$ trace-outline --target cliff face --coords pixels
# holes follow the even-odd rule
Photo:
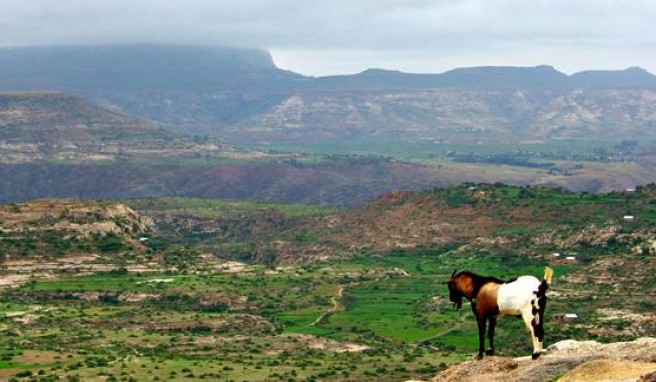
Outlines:
[[[135,45],[59,46],[0,49],[0,90],[60,90],[77,92],[94,91],[112,92],[133,91],[188,91],[217,90],[253,88],[258,83],[273,86],[280,80],[299,77],[276,68],[268,52],[260,50],[148,44],[133,44]]]

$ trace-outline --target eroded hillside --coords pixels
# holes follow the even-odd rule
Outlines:
[[[364,138],[398,137],[439,141],[457,141],[480,140],[488,143],[508,141],[519,142],[588,137],[593,133],[597,139],[619,139],[640,135],[645,139],[653,140],[656,126],[656,91],[649,89],[592,89],[556,90],[490,90],[450,88],[429,90],[298,92],[262,113],[254,115],[226,130],[227,136],[246,141],[292,141],[296,140],[315,141],[335,139],[341,137]]]
[[[108,202],[46,199],[17,204],[0,206],[0,256],[2,260],[2,275],[0,279],[0,287],[12,286],[23,283],[33,277],[46,278],[68,272],[75,274],[91,273],[115,270],[121,267],[140,265],[147,271],[149,266],[145,260],[147,251],[144,242],[154,227],[152,220],[141,216],[124,204]]]
[[[216,141],[201,144],[161,129],[151,122],[117,113],[92,105],[83,99],[73,95],[54,92],[1,92],[0,97],[0,163],[20,163],[40,161],[88,161],[93,162],[132,158],[155,157],[192,157],[202,155],[216,156],[221,153],[229,155],[229,147]]]
[[[449,245],[464,253],[473,250],[517,247],[528,253],[533,247],[546,251],[556,251],[575,248],[582,251],[589,247],[612,250],[618,246],[631,252],[649,254],[653,252],[654,238],[653,224],[656,211],[653,203],[654,193],[653,186],[641,187],[637,191],[596,195],[543,188],[475,184],[423,192],[395,191],[359,207],[346,209],[341,212],[300,219],[272,210],[237,216],[224,215],[195,217],[193,213],[184,213],[184,198],[169,213],[148,210],[148,205],[136,201],[135,208],[145,207],[144,211],[165,221],[186,220],[185,230],[211,231],[226,239],[225,245],[234,240],[248,241],[256,251],[273,252],[283,261],[312,260],[317,257],[349,255],[364,251],[389,251],[397,249],[419,249],[434,246]],[[625,222],[624,215],[634,216],[635,220]],[[306,257],[300,253],[311,253]]]

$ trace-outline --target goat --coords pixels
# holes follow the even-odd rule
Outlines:
[[[460,309],[462,305],[462,298],[464,297],[471,301],[472,310],[477,320],[479,335],[479,345],[478,358],[494,354],[494,330],[498,316],[518,316],[522,318],[531,335],[533,347],[532,359],[537,359],[543,350],[544,330],[544,317],[547,300],[546,293],[553,275],[553,271],[550,267],[546,267],[544,276],[541,282],[535,276],[523,276],[506,281],[493,277],[481,276],[468,271],[458,272],[454,270],[447,284],[449,289],[450,299],[455,309]],[[485,335],[486,325],[489,320],[489,348],[485,352]]]

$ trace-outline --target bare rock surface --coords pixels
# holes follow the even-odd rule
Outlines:
[[[435,382],[463,381],[476,382],[501,381],[548,381],[557,380],[565,382],[602,381],[650,381],[656,374],[656,338],[644,337],[630,342],[621,342],[604,344],[593,341],[583,341],[567,340],[556,343],[548,347],[546,354],[537,360],[533,360],[529,357],[510,358],[506,357],[487,357],[481,360],[467,361],[453,366],[443,371],[431,380]]]

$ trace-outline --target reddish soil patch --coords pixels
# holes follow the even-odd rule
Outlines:
[[[22,355],[14,357],[14,361],[19,362],[26,364],[45,364],[52,363],[60,359],[65,359],[67,355],[56,352],[50,351],[29,350],[25,350]]]

